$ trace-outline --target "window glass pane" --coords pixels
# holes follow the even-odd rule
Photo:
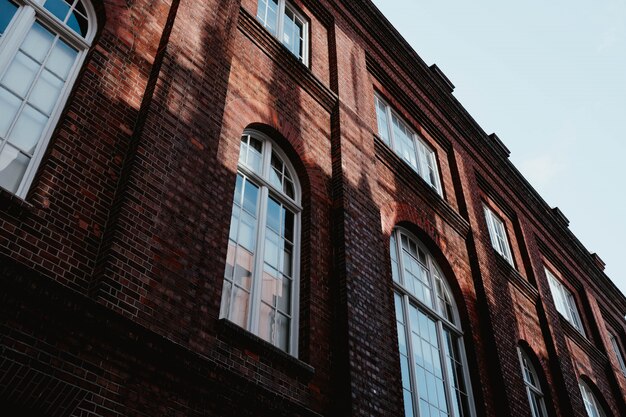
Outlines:
[[[392,119],[395,144],[395,150],[404,160],[416,170],[417,170],[417,166],[415,146],[412,135],[407,126],[394,115],[392,113]]]
[[[626,363],[624,359],[623,355],[616,337],[615,336],[611,334],[610,337],[611,344],[621,369],[624,374],[626,375]]]
[[[551,292],[557,311],[582,334],[585,335],[584,330],[573,294],[547,269],[545,269]]]
[[[66,80],[70,70],[74,63],[78,53],[75,49],[72,48],[63,41],[58,39],[46,63],[46,68],[63,80]]]
[[[64,85],[64,82],[47,70],[42,71],[38,80],[29,98],[29,103],[34,106],[46,115],[49,116],[54,108],[58,98]]]
[[[454,335],[449,330],[444,330],[445,342],[445,348],[446,366],[450,380],[449,385],[453,392],[453,398],[454,408],[457,409],[460,416],[469,416],[469,396],[465,382],[464,372],[460,354],[460,342],[459,337]]]
[[[379,135],[387,145],[391,145],[389,134],[389,127],[387,115],[387,107],[381,100],[376,97],[376,111],[378,130]]]
[[[445,415],[449,412],[447,404],[445,400],[445,386],[443,376],[439,342],[436,329],[436,322],[413,306],[409,306],[410,311],[411,323],[412,344],[414,357],[414,364],[417,375],[417,390],[420,401],[420,411],[423,413],[435,413],[436,416],[442,411]],[[414,325],[418,322],[418,326]]]
[[[259,0],[258,5],[257,13],[257,17],[272,34],[276,35],[277,24],[278,18],[278,0]]]
[[[3,87],[0,86],[0,144],[3,137],[5,138],[9,128],[18,111],[22,101],[12,93]]]
[[[20,114],[9,137],[9,142],[10,142],[18,147],[26,153],[31,155],[49,118],[29,105],[27,105]]]
[[[249,134],[241,137],[241,145],[240,150],[239,161],[243,164],[247,166],[253,171],[261,175],[262,151],[262,142],[255,138],[250,137]]]
[[[304,23],[290,8],[286,8],[284,13],[283,34],[283,43],[294,55],[302,60],[303,56],[302,52],[303,40]]]
[[[589,417],[605,417],[606,415],[602,409],[597,399],[589,387],[584,382],[580,381],[579,385],[586,410]]]
[[[73,11],[70,15],[67,20],[67,25],[73,30],[77,33],[83,36],[86,36],[88,28],[88,22],[86,17],[82,14],[77,12],[78,11]]]
[[[274,152],[269,159],[263,157],[264,152],[269,151],[271,144],[248,134],[241,136],[239,159],[239,169],[234,194],[229,246],[226,262],[224,293],[230,291],[230,297],[223,296],[222,301],[221,315],[247,329],[252,330],[261,338],[286,351],[291,350],[293,297],[297,287],[297,277],[295,271],[297,248],[295,248],[296,214],[285,207],[282,201],[288,196],[294,198],[295,180],[286,170],[285,162]],[[244,166],[255,171],[256,175],[249,178],[241,171]],[[262,177],[260,184],[255,184],[256,176]],[[289,185],[292,191],[285,191],[285,184]],[[263,218],[258,218],[260,212],[265,214]],[[270,182],[273,186],[268,188],[266,181]],[[260,263],[260,268],[254,269]]]
[[[8,26],[12,18],[15,14],[17,10],[17,6],[14,3],[7,0],[0,0],[0,39]]]
[[[5,74],[2,79],[2,84],[4,87],[9,89],[22,98],[26,97],[27,93],[35,78],[40,67],[40,64],[21,52],[18,52],[10,64]]]
[[[31,159],[21,153],[15,148],[7,144],[6,144],[0,154],[0,187],[4,188],[14,193],[16,192],[22,179],[30,160]]]
[[[233,291],[229,316],[229,319],[238,325],[242,327],[246,327],[248,318],[249,300],[249,292],[235,285],[232,287]]]
[[[287,350],[288,348],[290,320],[287,316],[279,312],[278,311],[276,318],[277,318],[274,331],[275,331],[275,336],[274,338],[276,346],[283,350]]]
[[[456,316],[447,285],[438,271],[432,256],[415,240],[400,231],[395,231],[390,240],[391,260],[395,262],[397,255],[396,242],[400,237],[402,270],[400,280],[404,285],[399,285],[394,297],[400,365],[403,383],[405,415],[410,415],[446,417],[469,417],[471,407],[464,369],[461,339],[450,329],[451,323],[442,319]],[[425,293],[432,294],[432,279],[435,279],[437,307],[427,304],[429,308],[418,302]],[[408,318],[403,312],[408,309]],[[414,403],[419,408],[419,412],[414,407]]]
[[[395,233],[393,233],[390,240],[390,252],[391,258],[392,274],[392,278],[394,282],[400,283],[400,278],[398,261],[396,241]]]
[[[253,266],[253,255],[249,252],[243,248],[239,247],[236,253],[236,261],[234,274],[233,279],[236,284],[244,289],[249,291],[251,287],[251,283]]]
[[[53,42],[55,36],[46,29],[40,23],[35,23],[27,35],[20,49],[23,51],[39,63],[43,63],[44,60]]]
[[[71,6],[63,0],[46,0],[44,7],[60,20],[64,22],[70,10]]]

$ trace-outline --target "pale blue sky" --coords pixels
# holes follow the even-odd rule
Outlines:
[[[497,0],[373,0],[376,4],[428,65],[436,63],[456,86],[454,94],[487,133],[496,132],[512,153],[510,158],[551,207],[557,205],[570,220],[570,228],[590,252],[597,252],[606,263],[607,274],[626,294],[626,125],[626,0],[528,0],[521,2]]]

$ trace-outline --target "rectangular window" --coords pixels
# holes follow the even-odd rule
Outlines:
[[[626,363],[622,354],[622,351],[619,345],[619,343],[617,339],[613,334],[609,334],[611,344],[623,374],[626,376]]]
[[[285,0],[258,0],[257,18],[271,34],[275,36],[284,46],[302,62],[308,66],[308,24],[305,18],[298,13],[294,7]]]
[[[486,206],[484,206],[485,216],[491,241],[493,248],[514,267],[514,263],[507,236],[504,222],[490,209]]]
[[[547,275],[551,293],[558,312],[583,335],[585,334],[575,300],[574,296],[570,290],[562,283],[546,268],[544,268]]]
[[[408,164],[441,196],[442,192],[439,176],[435,152],[418,136],[400,116],[396,114],[386,102],[376,95],[375,98],[378,133],[381,139],[397,154]]]

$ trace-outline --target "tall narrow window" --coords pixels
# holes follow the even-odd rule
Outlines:
[[[595,396],[590,388],[584,381],[580,380],[579,385],[584,405],[588,416],[591,417],[607,417],[598,400]]]
[[[545,270],[553,299],[558,312],[583,335],[585,334],[584,330],[576,304],[574,296],[570,290],[562,283],[545,267]]]
[[[544,397],[539,380],[538,375],[526,353],[522,349],[518,348],[518,354],[529,403],[532,417],[548,417],[544,401]]]
[[[0,0],[0,186],[21,197],[26,194],[81,64],[95,32],[92,6],[87,1],[77,0]]]
[[[308,66],[308,24],[305,18],[299,14],[293,6],[287,0],[258,0],[257,18],[265,27],[274,36],[293,54],[303,63]]]
[[[619,343],[617,339],[613,334],[609,334],[610,341],[616,358],[623,374],[626,376],[626,363],[620,347]]]
[[[484,205],[484,210],[492,247],[513,266],[514,266],[513,258],[507,236],[505,225],[502,219],[497,216],[491,209]]]
[[[423,139],[408,126],[391,108],[386,102],[376,95],[375,97],[378,131],[379,135],[387,145],[418,173],[440,196],[442,192],[435,152],[425,143]]]
[[[473,415],[473,406],[461,330],[455,304],[446,280],[431,255],[419,241],[401,229],[396,229],[391,236],[390,247],[395,294],[395,303],[405,416],[438,416],[465,417]]]
[[[230,228],[220,316],[237,324],[292,355],[297,356],[300,222],[300,192],[298,180],[292,167],[279,148],[268,138],[257,132],[248,132],[242,136]]]

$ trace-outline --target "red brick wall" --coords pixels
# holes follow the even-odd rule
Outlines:
[[[519,345],[527,351],[542,377],[550,416],[585,416],[577,384],[580,377],[596,388],[614,417],[626,414],[626,379],[619,371],[606,331],[608,325],[624,340],[626,300],[611,287],[578,241],[513,170],[502,150],[475,124],[433,74],[381,19],[369,1],[293,1],[310,25],[310,66],[304,67],[255,20],[257,0],[230,1],[150,0],[94,2],[99,14],[99,32],[25,201],[0,190],[0,341],[0,404],[7,410],[25,410],[35,415],[292,416],[395,416],[403,413],[388,237],[398,224],[413,232],[430,249],[449,280],[458,304],[477,416],[526,416],[530,414],[517,354]],[[218,318],[240,137],[245,128],[255,128],[271,136],[292,161],[303,188],[299,346],[299,358],[287,356],[242,329]],[[376,137],[374,90],[379,91],[436,152],[444,194],[443,199]],[[542,266],[549,265],[575,292],[588,337],[582,337],[556,311]],[[515,269],[493,251],[482,211],[486,201],[505,222],[515,260]]]

